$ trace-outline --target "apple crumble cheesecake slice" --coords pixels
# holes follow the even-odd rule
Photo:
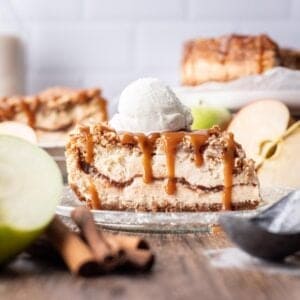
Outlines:
[[[15,121],[27,124],[39,132],[50,133],[54,133],[61,132],[66,133],[78,123],[84,122],[92,118],[97,122],[107,121],[106,101],[103,97],[100,89],[74,89],[70,88],[54,87],[46,90],[35,96],[24,96],[8,97],[0,99],[0,121]]]
[[[260,199],[258,182],[253,161],[246,158],[243,150],[240,145],[235,142],[231,133],[221,132],[219,128],[215,128],[205,131],[182,131],[145,134],[128,132],[118,133],[113,129],[103,125],[99,124],[90,126],[80,126],[70,135],[66,150],[66,154],[69,184],[81,200],[88,206],[95,209],[124,210],[151,211],[209,211],[253,209],[259,204]]]

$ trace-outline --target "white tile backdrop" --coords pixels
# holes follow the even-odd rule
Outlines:
[[[156,76],[174,85],[179,83],[179,68],[183,40],[200,36],[213,36],[232,32],[243,33],[258,33],[265,32],[269,34],[282,45],[287,46],[300,47],[300,0],[0,0],[0,31],[13,29],[18,31],[24,40],[26,48],[27,72],[27,92],[32,93],[50,85],[91,86],[101,86],[109,99],[115,96],[129,81],[142,76]]]

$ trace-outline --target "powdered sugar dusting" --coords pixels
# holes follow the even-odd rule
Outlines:
[[[289,259],[284,262],[270,262],[257,258],[256,258],[237,248],[223,248],[225,249],[209,250],[204,253],[210,260],[211,266],[218,268],[233,268],[252,271],[257,271],[274,274],[285,274],[289,275],[300,276],[300,257],[295,255],[290,257]]]

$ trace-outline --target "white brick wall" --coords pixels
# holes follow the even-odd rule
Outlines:
[[[182,19],[184,16],[185,1],[181,0],[88,0],[85,5],[84,16],[86,20],[119,20],[140,21],[151,20],[149,21],[172,19]]]
[[[231,32],[244,33],[268,33],[282,45],[300,47],[300,0],[50,0],[0,0],[0,32],[12,27],[18,31],[24,39],[26,46],[28,72],[27,85],[28,92],[35,92],[50,85],[92,86],[97,85],[102,87],[107,97],[112,98],[130,81],[141,76],[157,76],[172,84],[179,84],[179,67],[183,42],[187,39],[199,36],[213,36]]]
[[[227,0],[223,1],[217,0],[191,0],[189,10],[191,18],[195,20],[203,19],[228,20],[255,20],[259,19],[263,20],[274,19],[285,19],[290,16],[291,0]]]
[[[133,68],[134,31],[132,26],[127,24],[109,23],[97,24],[99,23],[85,22],[65,22],[61,24],[38,24],[31,25],[29,31],[29,50],[30,66],[33,71],[58,71],[62,72],[72,70],[81,70],[84,72],[97,69],[100,71],[115,72],[119,70],[127,70]]]
[[[24,21],[39,21],[43,22],[48,21],[65,21],[63,20],[72,21],[77,21],[82,17],[83,3],[84,0],[21,0],[10,0],[12,4],[13,9],[20,19]]]

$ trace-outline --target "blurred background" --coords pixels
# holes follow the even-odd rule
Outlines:
[[[118,94],[130,81],[143,76],[154,76],[162,79],[172,85],[179,85],[179,71],[183,42],[188,39],[203,36],[214,36],[233,32],[246,34],[267,33],[282,46],[300,48],[300,0],[294,0],[194,0],[47,0],[1,0],[0,5],[0,33],[14,33],[20,36],[25,43],[26,81],[26,93],[34,93],[52,85],[87,86],[101,86],[106,97],[111,98]]]

